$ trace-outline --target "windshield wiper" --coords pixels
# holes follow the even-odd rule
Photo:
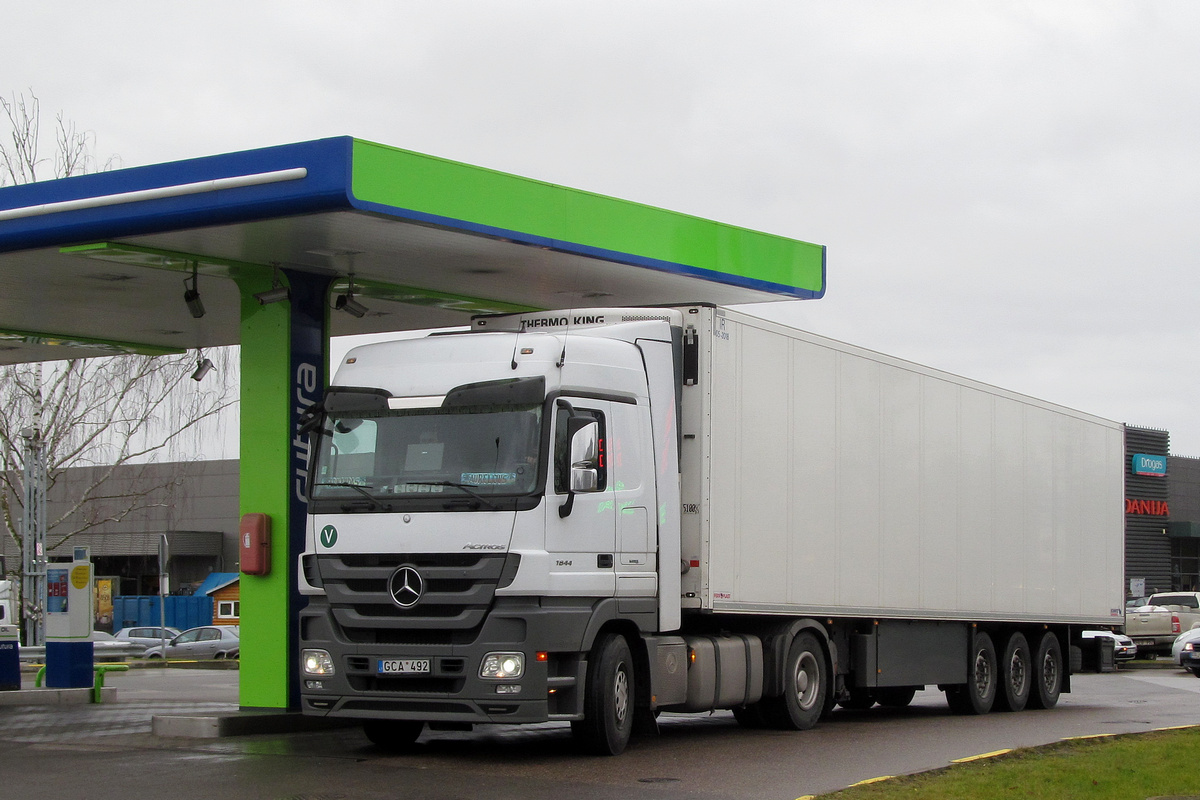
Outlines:
[[[443,480],[441,481],[406,481],[407,484],[414,485],[439,486],[456,488],[461,490],[489,508],[493,510],[498,510],[498,506],[488,499],[474,491],[465,484]]]
[[[320,482],[313,485],[320,486],[347,488],[352,489],[358,492],[370,502],[372,510],[392,511],[392,506],[381,501],[373,495],[365,488],[356,484],[335,482]],[[350,507],[343,505],[341,510],[345,511],[350,510]]]

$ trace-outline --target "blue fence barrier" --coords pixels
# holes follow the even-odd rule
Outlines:
[[[127,627],[156,626],[160,624],[160,598],[156,596],[115,596],[113,600],[113,633]],[[167,626],[183,630],[212,623],[213,605],[211,597],[203,596],[167,596],[165,607],[165,622]]]

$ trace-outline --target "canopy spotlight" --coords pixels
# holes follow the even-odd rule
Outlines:
[[[198,262],[193,262],[193,273],[190,279],[192,285],[185,290],[184,299],[189,311],[193,317],[199,319],[205,315],[205,309],[198,290]],[[189,279],[185,278],[183,284],[187,287]]]
[[[288,287],[284,286],[279,276],[279,269],[275,267],[271,288],[262,292],[256,293],[254,296],[261,305],[265,305],[283,301],[290,299],[290,293]]]
[[[202,358],[197,361],[197,367],[191,375],[191,379],[198,382],[202,380],[209,372],[213,370],[214,366],[213,362],[207,358]]]

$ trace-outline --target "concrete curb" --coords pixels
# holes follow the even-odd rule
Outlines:
[[[92,704],[94,690],[90,688],[72,688],[66,689],[44,688],[34,688],[0,692],[0,706],[59,705]],[[102,687],[101,702],[111,702],[117,699],[117,689],[113,687]]]

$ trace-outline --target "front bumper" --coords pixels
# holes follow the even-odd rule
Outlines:
[[[302,711],[307,714],[340,717],[401,719],[457,723],[536,723],[556,719],[577,719],[582,717],[582,699],[576,687],[583,687],[586,661],[581,652],[584,634],[595,611],[592,601],[584,600],[543,608],[535,598],[498,599],[479,627],[473,630],[438,630],[422,629],[379,631],[380,637],[393,641],[353,642],[338,624],[327,600],[316,598],[301,614],[301,649],[323,649],[333,658],[334,674],[325,676],[300,675]],[[525,673],[518,679],[485,679],[478,676],[484,655],[494,652],[523,652]],[[429,673],[412,675],[379,674],[379,661],[390,659],[429,659]],[[538,652],[546,653],[545,660],[538,661]]]

